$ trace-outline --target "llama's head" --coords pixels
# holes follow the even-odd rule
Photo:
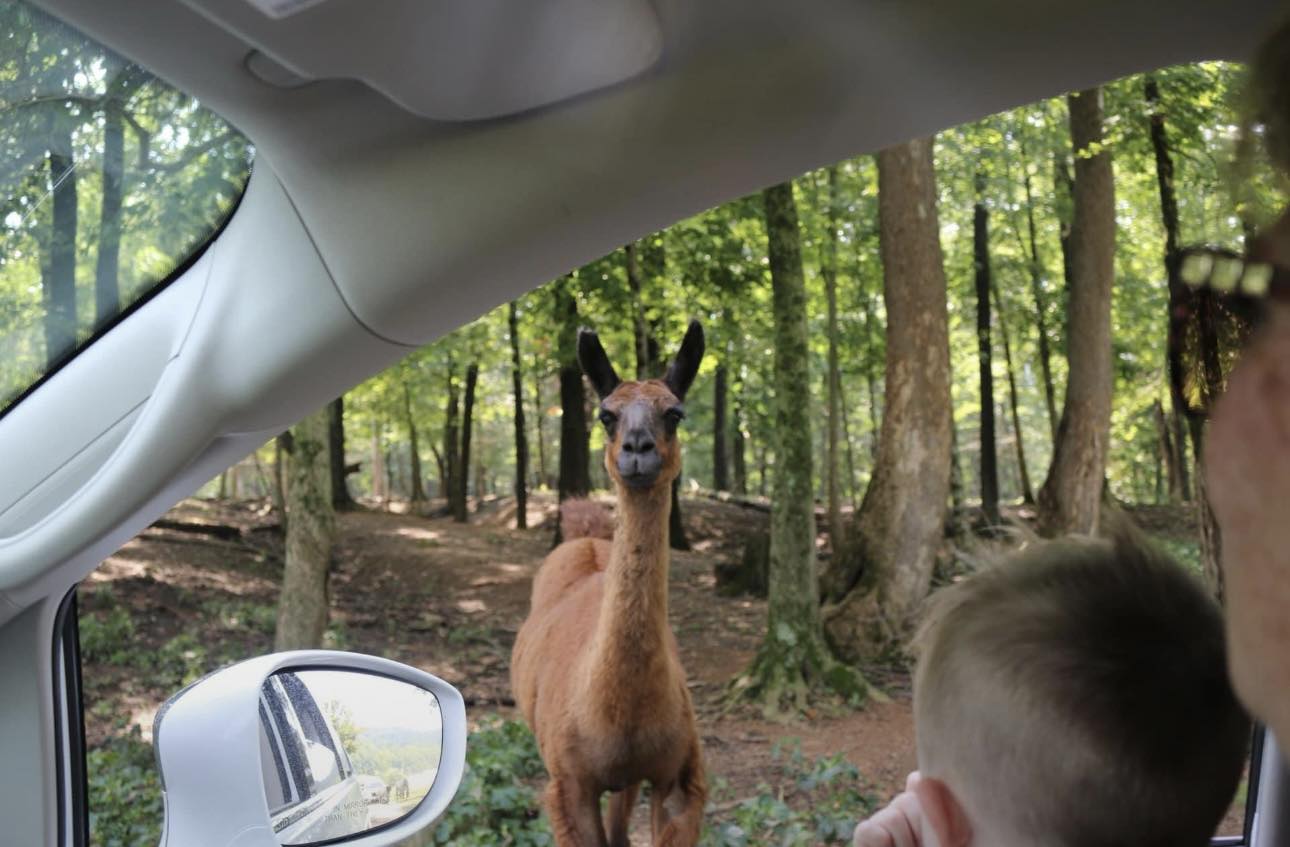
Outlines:
[[[677,431],[684,414],[682,402],[698,370],[704,351],[704,335],[699,321],[691,321],[680,349],[663,379],[620,381],[594,330],[581,329],[578,338],[578,357],[581,367],[601,399],[599,417],[606,430],[605,466],[610,476],[618,485],[639,490],[670,485],[680,472],[681,456]]]

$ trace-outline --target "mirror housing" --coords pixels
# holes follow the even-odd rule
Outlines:
[[[441,755],[432,787],[418,806],[404,817],[383,826],[330,842],[358,847],[382,847],[396,844],[435,823],[455,794],[464,770],[467,730],[463,698],[453,686],[429,674],[392,660],[338,651],[313,650],[277,653],[250,659],[215,672],[175,694],[159,709],[154,724],[154,747],[162,783],[165,813],[161,847],[187,847],[196,843],[221,847],[280,847],[268,810],[261,758],[259,703],[263,684],[278,671],[333,670],[373,674],[408,683],[433,694],[438,702],[442,723]]]

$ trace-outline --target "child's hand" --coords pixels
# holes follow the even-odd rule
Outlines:
[[[908,775],[905,792],[899,795],[885,808],[857,826],[854,836],[854,847],[934,847],[936,840],[925,823],[923,811],[914,791],[919,781],[918,771]]]

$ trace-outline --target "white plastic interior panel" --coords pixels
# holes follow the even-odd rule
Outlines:
[[[356,320],[344,302],[276,178],[268,168],[256,168],[240,209],[203,259],[173,284],[200,288],[191,315],[180,310],[164,335],[170,352],[124,434],[108,433],[112,449],[97,452],[92,445],[102,434],[84,435],[76,453],[92,458],[51,498],[39,484],[13,502],[25,517],[0,538],[0,622],[41,597],[62,592],[178,500],[275,433],[332,399],[344,387],[397,360],[409,350],[376,338]],[[86,403],[86,386],[97,381],[106,395],[119,383],[138,393],[131,373],[135,355],[145,365],[156,352],[134,334],[156,332],[172,301],[158,296],[105,337],[123,344],[116,359],[101,355],[96,344],[78,359],[88,375],[66,367],[24,400],[20,409],[47,422],[46,430],[27,428],[22,448],[41,457],[69,439],[55,424],[79,416],[97,418],[96,408]],[[57,482],[60,464],[50,459],[41,478]],[[15,430],[0,430],[0,441],[10,450]],[[123,417],[99,418],[106,432]]]
[[[439,121],[463,121],[506,116],[554,103],[627,80],[647,70],[658,59],[663,45],[660,27],[648,0],[383,0],[377,3],[333,0],[183,0],[302,79],[355,79],[363,82],[414,114]]]
[[[122,423],[133,416],[146,400],[190,324],[210,267],[210,255],[205,255],[180,278],[134,314],[123,327],[109,333],[95,343],[95,355],[78,357],[58,372],[58,390],[42,387],[0,419],[0,466],[4,471],[0,492],[0,539],[22,527],[13,507],[60,473],[81,483],[98,465],[84,461],[83,453],[117,443],[124,432]],[[56,409],[59,397],[64,405]]]

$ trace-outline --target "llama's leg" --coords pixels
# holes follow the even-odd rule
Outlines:
[[[632,811],[636,802],[640,784],[636,783],[626,786],[622,791],[612,794],[608,803],[607,826],[609,847],[629,847],[630,843],[628,833]]]
[[[661,792],[654,810],[654,847],[693,847],[698,843],[701,831],[703,814],[707,797],[707,790],[701,754],[696,740],[692,746],[679,778],[666,793]],[[677,810],[670,814],[667,805]],[[663,822],[660,829],[660,809]]]
[[[593,791],[572,780],[553,777],[546,790],[545,803],[557,847],[607,847],[600,810],[599,796]]]

